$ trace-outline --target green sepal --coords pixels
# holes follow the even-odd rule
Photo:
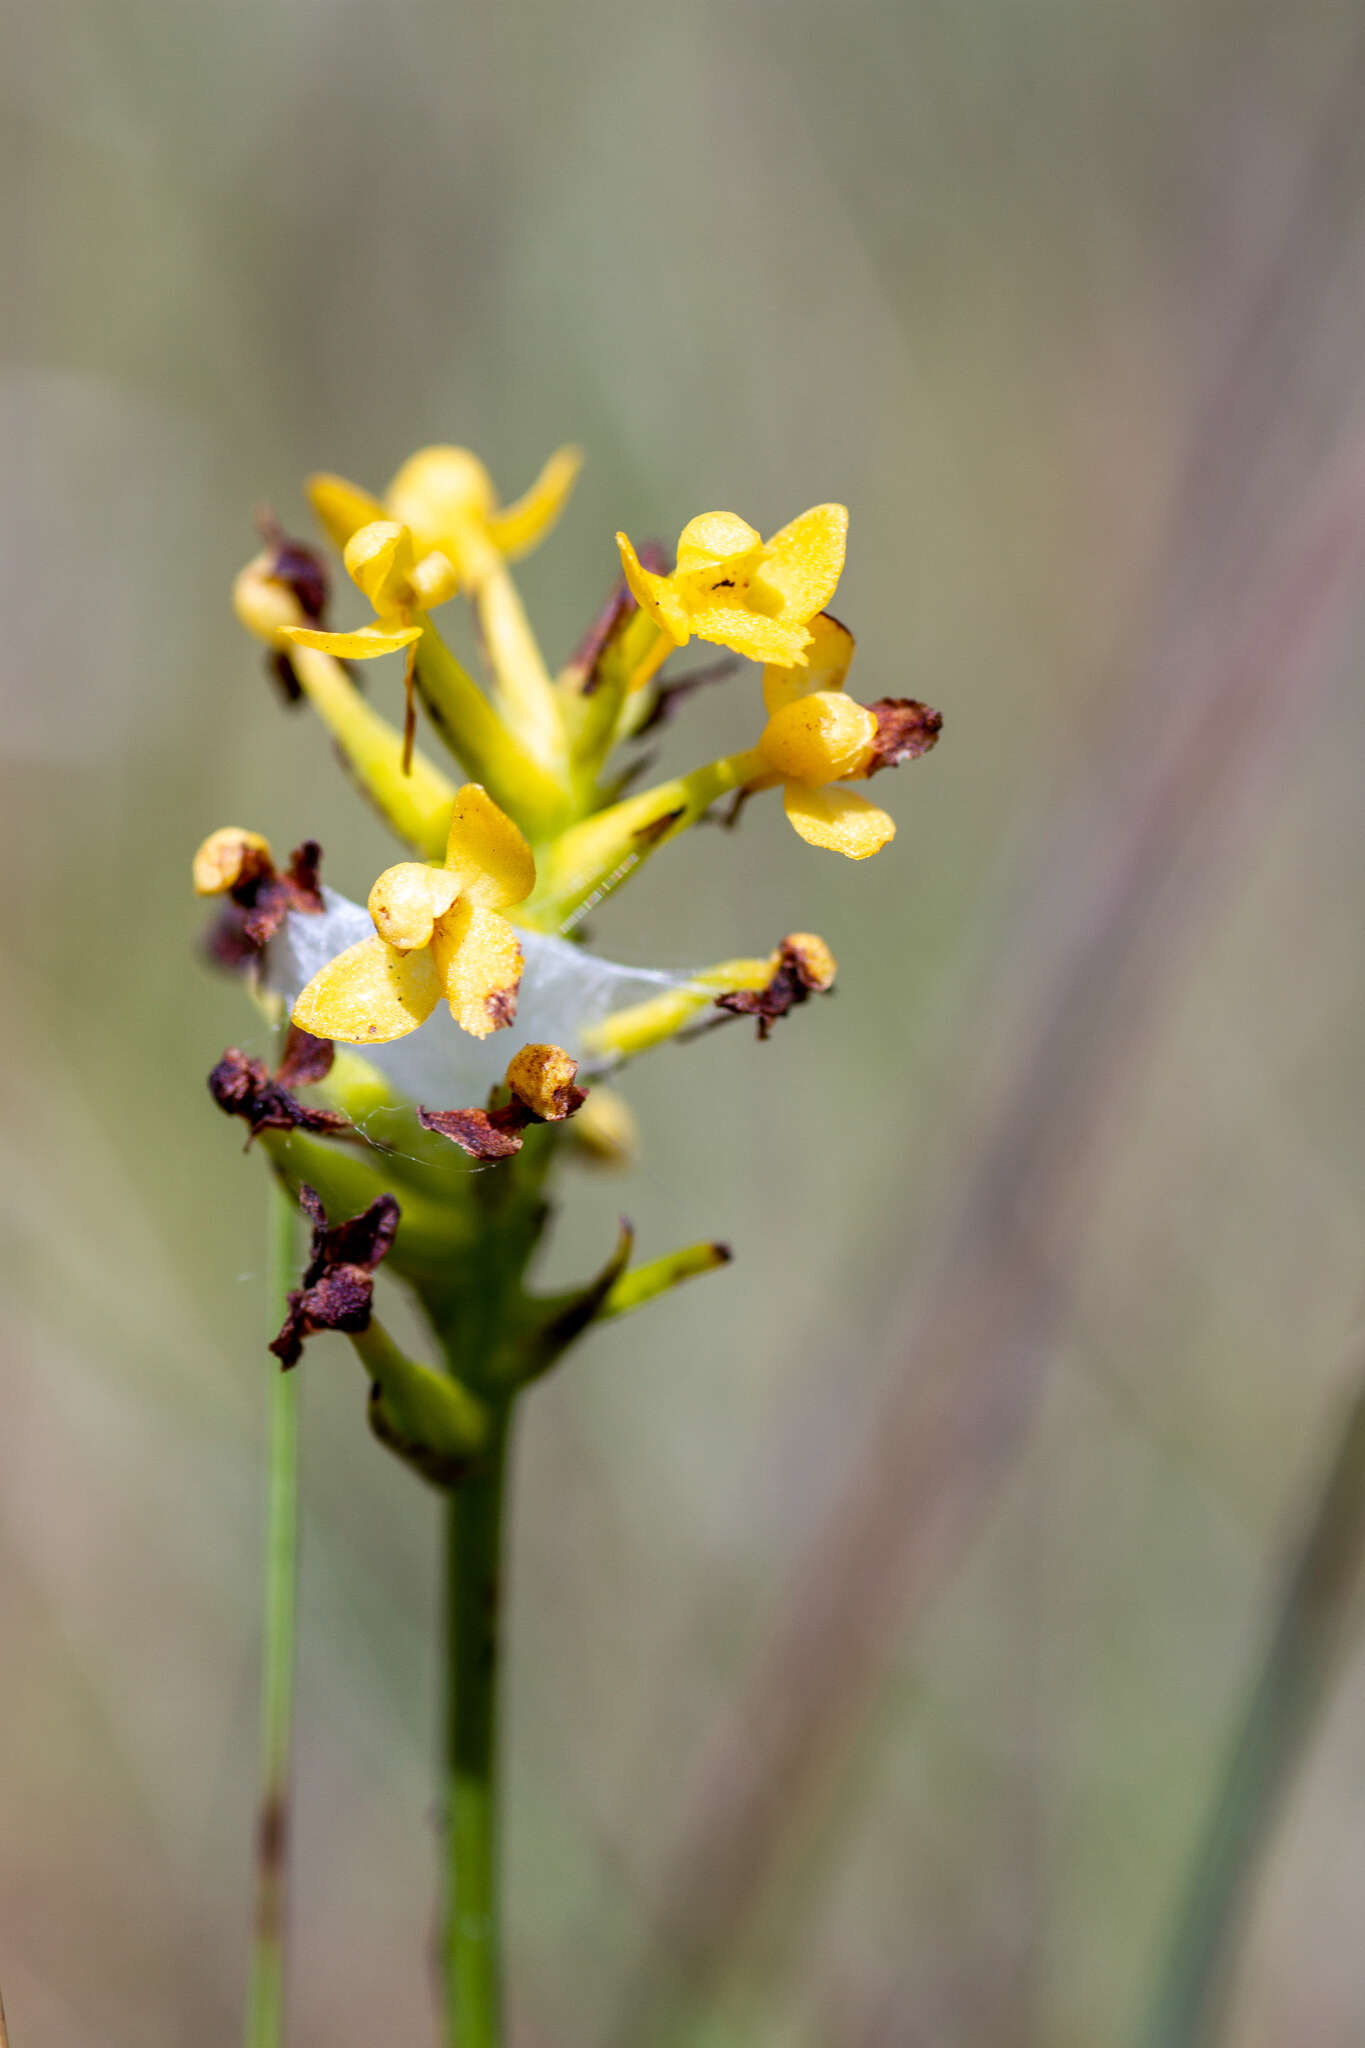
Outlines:
[[[562,826],[570,812],[569,795],[563,786],[523,747],[429,622],[416,649],[415,679],[418,693],[435,727],[459,763],[534,840]]]
[[[603,1320],[631,1312],[658,1296],[691,1279],[718,1269],[731,1261],[733,1254],[728,1245],[711,1240],[685,1247],[624,1272],[608,1292],[598,1312],[598,1319]]]
[[[622,1218],[615,1248],[601,1271],[584,1287],[548,1296],[525,1298],[526,1319],[517,1331],[515,1344],[508,1351],[514,1383],[524,1385],[546,1374],[601,1313],[604,1304],[626,1268],[634,1241],[633,1225]]]
[[[572,664],[560,676],[561,697],[576,774],[591,784],[606,757],[630,723],[625,714],[633,678],[644,669],[660,638],[660,629],[648,614],[637,608],[616,620],[590,671]],[[639,692],[641,702],[648,707],[648,694]]]
[[[372,1320],[367,1331],[352,1335],[350,1340],[372,1382],[367,1416],[374,1435],[430,1483],[446,1490],[459,1483],[488,1445],[491,1421],[485,1404],[457,1380],[438,1373],[403,1354],[379,1322]]]
[[[518,922],[544,930],[563,929],[573,924],[583,912],[629,879],[657,848],[695,823],[716,800],[767,773],[763,760],[755,751],[722,759],[629,798],[569,828],[538,854],[536,890],[517,912]]]
[[[414,750],[409,773],[403,773],[403,734],[362,696],[340,661],[317,649],[295,648],[290,651],[290,663],[305,695],[332,736],[342,760],[354,780],[398,837],[423,858],[440,861],[444,856],[456,785],[418,750]]]

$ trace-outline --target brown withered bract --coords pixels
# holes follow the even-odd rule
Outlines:
[[[319,1038],[291,1023],[287,1034],[281,1059],[275,1071],[275,1082],[290,1089],[315,1083],[325,1078],[332,1068],[335,1056],[335,1048],[332,1040]]]
[[[940,712],[916,700],[886,699],[877,700],[867,707],[877,719],[877,730],[869,763],[862,773],[869,777],[883,769],[898,766],[907,761],[921,757],[934,747],[939,737],[943,722]]]
[[[511,1100],[488,1109],[466,1108],[435,1112],[419,1106],[418,1119],[422,1127],[450,1139],[471,1157],[486,1162],[514,1156],[522,1147],[524,1130],[531,1124],[562,1121],[574,1115],[588,1097],[575,1083],[578,1063],[558,1046],[529,1043],[513,1057],[505,1073]]]
[[[255,859],[227,892],[227,900],[206,934],[205,944],[209,957],[218,965],[237,972],[259,957],[291,910],[320,915],[324,908],[319,876],[322,851],[319,842],[309,839],[294,849],[285,872],[277,871],[268,857]]]
[[[638,604],[622,576],[614,586],[603,607],[574,651],[568,667],[582,675],[582,693],[589,696],[598,685],[601,658],[624,622],[638,609]],[[662,574],[667,566],[667,555],[658,543],[646,543],[639,549],[639,557],[644,567]]]
[[[638,740],[670,722],[678,706],[699,689],[728,679],[736,673],[741,665],[739,656],[727,655],[685,675],[658,685],[654,703],[648,715],[636,728],[632,737]]]
[[[524,1126],[533,1119],[523,1104],[513,1101],[507,1105],[489,1110],[474,1108],[434,1111],[418,1106],[418,1121],[423,1128],[448,1138],[471,1157],[483,1161],[492,1161],[512,1156],[522,1149]]]
[[[812,934],[791,934],[778,947],[775,969],[764,989],[727,991],[716,998],[716,1008],[734,1015],[755,1017],[758,1039],[767,1040],[773,1023],[807,1001],[813,993],[827,993],[833,984],[835,968],[827,947]]]
[[[228,1049],[209,1075],[207,1085],[217,1105],[228,1115],[241,1117],[249,1126],[247,1145],[263,1131],[300,1129],[326,1135],[352,1130],[350,1119],[341,1112],[314,1108],[299,1102],[284,1084],[285,1065],[273,1078],[262,1061],[250,1057],[238,1048]],[[311,1073],[300,1070],[300,1059],[317,1061],[318,1055],[296,1055],[291,1078],[296,1086],[322,1077],[325,1067]],[[314,1047],[327,1042],[312,1040]]]
[[[309,625],[324,625],[331,581],[322,555],[303,542],[287,535],[268,510],[260,512],[257,527],[272,554],[268,575],[291,591]],[[286,704],[296,705],[304,695],[287,651],[270,649],[266,656],[266,668]]]
[[[269,1348],[287,1370],[299,1360],[306,1338],[326,1329],[358,1334],[369,1327],[373,1289],[373,1272],[392,1246],[402,1212],[393,1194],[381,1194],[363,1213],[330,1227],[320,1197],[306,1183],[299,1190],[299,1202],[313,1224],[309,1258],[299,1289],[289,1293],[287,1318]]]

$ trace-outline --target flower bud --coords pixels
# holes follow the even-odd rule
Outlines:
[[[273,874],[274,869],[269,842],[262,835],[242,828],[228,827],[219,829],[206,838],[195,854],[192,867],[193,885],[197,894],[204,896],[223,894],[259,878]]]
[[[240,571],[233,585],[233,603],[238,618],[248,631],[277,651],[288,651],[289,643],[284,636],[285,628],[306,626],[309,620],[304,606],[292,588],[275,574],[276,549],[268,548],[257,555]]]
[[[870,710],[839,691],[816,691],[800,697],[778,710],[770,719],[760,741],[760,751],[769,767],[785,779],[821,786],[857,771],[867,759],[877,734],[877,719]]]
[[[506,1070],[506,1081],[513,1094],[538,1117],[546,1121],[561,1121],[579,1108],[584,1099],[583,1093],[574,1086],[578,1063],[564,1049],[552,1044],[527,1044],[514,1055]]]

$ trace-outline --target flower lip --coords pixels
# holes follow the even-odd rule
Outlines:
[[[867,758],[878,733],[875,714],[842,692],[827,690],[808,693],[783,706],[771,716],[759,743],[760,752],[772,770],[782,778],[819,787],[858,771]]]

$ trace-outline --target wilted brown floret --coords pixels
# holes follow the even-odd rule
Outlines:
[[[206,935],[206,948],[212,961],[226,968],[239,971],[260,956],[291,910],[320,915],[325,908],[319,881],[321,846],[310,839],[293,850],[286,871],[278,873],[267,856],[262,864],[259,856],[226,893],[228,900]]]
[[[242,1117],[249,1125],[248,1146],[261,1131],[300,1129],[326,1135],[351,1130],[350,1119],[340,1112],[314,1108],[299,1102],[282,1082],[281,1076],[272,1077],[262,1062],[233,1047],[224,1054],[207,1079],[211,1095],[225,1114]],[[321,1072],[311,1076],[294,1071],[295,1086],[310,1078],[321,1078]]]
[[[562,1121],[575,1114],[587,1098],[586,1092],[574,1085],[578,1064],[563,1049],[553,1045],[529,1044],[515,1054],[506,1071],[506,1081],[512,1100],[501,1106],[437,1111],[418,1108],[418,1118],[422,1127],[448,1138],[472,1157],[486,1162],[510,1157],[522,1149],[524,1131],[530,1124]]]
[[[329,1228],[321,1198],[306,1184],[299,1189],[299,1202],[313,1223],[309,1260],[300,1289],[289,1293],[286,1320],[269,1348],[287,1370],[298,1361],[307,1337],[330,1329],[357,1334],[369,1327],[373,1288],[373,1271],[393,1244],[401,1214],[396,1197],[385,1192],[361,1214]]]
[[[777,950],[773,972],[764,989],[727,991],[716,998],[716,1006],[725,1012],[756,1018],[758,1039],[767,1039],[773,1023],[807,1000],[811,994],[829,992],[835,977],[835,962],[826,945],[815,934],[800,933],[788,935]]]
[[[940,712],[915,700],[880,699],[867,707],[877,719],[877,733],[872,743],[871,758],[861,774],[868,776],[926,754],[937,743],[943,723]]]
[[[418,1120],[423,1128],[448,1138],[471,1157],[483,1161],[492,1161],[512,1156],[522,1148],[524,1127],[532,1119],[523,1104],[515,1102],[489,1110],[474,1108],[434,1111],[418,1107]]]

